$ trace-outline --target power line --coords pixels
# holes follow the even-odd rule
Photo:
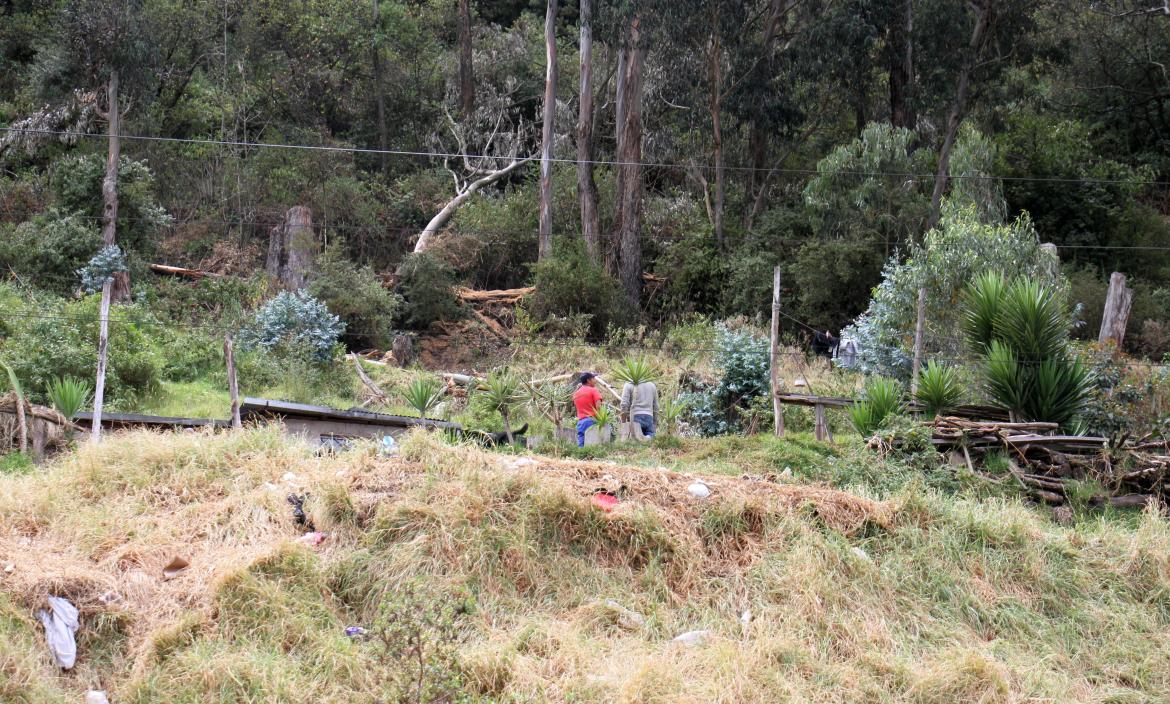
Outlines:
[[[387,149],[260,142],[120,134],[119,139],[133,141],[297,150],[426,158],[482,160],[506,160],[535,161],[540,155],[506,157],[483,154],[470,154],[399,149]],[[990,180],[1074,184],[1170,186],[1170,181],[1139,179],[1074,178],[994,175],[982,174],[957,174],[948,176],[948,180]],[[554,163],[571,164],[582,163],[611,166],[638,166],[656,168],[716,170],[714,166],[707,164],[685,164],[665,162],[603,160],[588,160],[561,157],[549,159]],[[109,134],[26,128],[0,127],[1,132],[37,134],[79,138],[108,139]],[[819,175],[818,169],[803,168],[733,166],[724,165],[723,171],[746,172],[766,172],[799,175]],[[852,171],[838,171],[835,175],[933,180],[936,174],[902,172]]]

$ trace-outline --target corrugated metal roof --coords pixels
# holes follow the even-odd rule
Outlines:
[[[383,426],[404,427],[418,426],[462,430],[459,424],[441,420],[384,414],[359,409],[347,410],[339,410],[328,407],[249,397],[244,399],[241,405],[241,414],[251,416],[275,415],[289,417],[316,418]]]

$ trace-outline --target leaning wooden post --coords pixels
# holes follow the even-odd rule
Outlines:
[[[780,390],[779,367],[779,329],[781,282],[782,275],[780,266],[775,266],[774,271],[774,280],[770,337],[770,388],[772,397],[774,413],[774,434],[778,437],[782,437],[784,433],[783,406],[779,398]]]
[[[224,351],[231,405],[231,420],[233,429],[242,429],[236,369],[234,362],[234,351],[232,335],[229,333],[225,336]]]
[[[95,443],[100,442],[105,379],[107,366],[109,319],[113,282],[112,277],[103,284],[100,314],[99,341],[94,397],[94,405],[92,417],[91,440]]]
[[[915,395],[917,391],[922,359],[926,300],[926,288],[923,286],[918,289],[917,314],[911,384],[911,396]]]
[[[1126,286],[1126,276],[1119,272],[1113,272],[1111,276],[1098,342],[1103,343],[1111,341],[1120,349],[1123,343],[1134,291]]]

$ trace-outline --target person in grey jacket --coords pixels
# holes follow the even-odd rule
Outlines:
[[[627,382],[623,387],[622,391],[620,411],[624,420],[631,419],[640,425],[643,435],[647,437],[653,437],[656,430],[658,411],[658,392],[656,386],[653,382],[643,382],[637,385]]]

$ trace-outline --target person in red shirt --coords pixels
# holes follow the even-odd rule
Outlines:
[[[578,446],[583,447],[585,433],[589,427],[596,424],[593,414],[602,402],[602,396],[596,388],[596,375],[590,372],[584,372],[580,378],[580,386],[573,395],[573,402],[577,411],[577,432]]]

